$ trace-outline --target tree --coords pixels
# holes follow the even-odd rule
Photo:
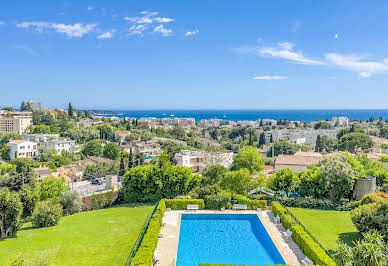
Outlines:
[[[124,176],[126,172],[124,162],[124,157],[122,156],[120,160],[119,176]]]
[[[24,185],[29,184],[33,186],[34,188],[37,178],[36,174],[33,170],[31,162],[31,159],[27,158],[19,158],[11,160],[11,164],[15,165],[15,169],[14,167],[15,172],[12,172],[8,177],[8,187],[12,190],[19,191]]]
[[[245,168],[243,168],[237,171],[235,171],[227,172],[221,182],[221,187],[235,194],[247,195],[248,189],[252,181],[252,179],[249,170]]]
[[[299,180],[298,189],[297,189],[300,194],[305,197],[322,198],[327,197],[329,190],[329,182],[326,176],[322,175],[320,171],[318,166],[314,165],[310,165],[306,171],[299,172],[298,175]]]
[[[86,144],[83,148],[81,152],[86,156],[101,156],[103,151],[103,147],[102,146],[99,142],[98,140],[93,140],[86,143]]]
[[[82,200],[81,198],[76,191],[71,191],[69,190],[61,193],[60,204],[62,205],[64,214],[69,215],[71,215],[80,212],[82,209]]]
[[[337,139],[330,138],[329,136],[325,135],[320,137],[320,152],[331,152],[335,150],[336,150],[337,146]]]
[[[252,127],[249,131],[249,134],[248,145],[253,146],[253,144],[255,140],[255,133],[256,133],[254,129]]]
[[[251,146],[246,146],[242,148],[241,148],[239,152],[235,157],[233,162],[232,169],[237,170],[244,168],[248,169],[252,174],[257,173],[263,170],[264,168],[264,160],[261,155],[257,149]]]
[[[32,134],[50,134],[51,132],[50,126],[46,125],[37,125],[33,127]]]
[[[119,158],[120,154],[120,150],[118,146],[114,143],[109,143],[105,145],[103,151],[103,156],[112,160],[117,160]]]
[[[131,168],[135,167],[135,161],[133,153],[132,148],[130,148],[130,152],[128,158],[128,170],[133,169]]]
[[[266,142],[265,133],[263,132],[261,132],[259,138],[259,145],[260,147],[266,144]]]
[[[53,200],[58,202],[60,198],[61,193],[68,190],[68,188],[65,184],[65,183],[64,179],[62,179],[56,178],[52,176],[48,176],[42,180],[38,183],[38,194],[39,200],[43,201],[46,200]]]
[[[314,125],[314,129],[329,129],[333,128],[333,125],[330,123],[326,121],[321,120],[317,121]]]
[[[69,118],[73,118],[74,117],[73,110],[71,103],[69,103],[68,108],[68,116]]]
[[[179,139],[183,138],[185,136],[185,132],[183,128],[180,126],[178,125],[176,126],[172,129],[171,129],[169,133],[173,136],[175,137],[173,138]]]
[[[10,149],[8,145],[6,144],[4,144],[0,150],[0,154],[2,159],[6,161],[9,161],[10,159]]]
[[[283,168],[276,172],[276,174],[270,179],[271,189],[272,189],[276,191],[284,191],[288,197],[289,193],[294,191],[298,184],[299,179],[298,179],[297,175],[295,175],[291,169],[287,168]]]
[[[30,185],[27,185],[23,186],[19,193],[21,202],[23,207],[22,218],[28,217],[31,216],[35,208],[35,206],[38,200],[38,196],[36,192]]]
[[[103,125],[99,125],[97,128],[99,131],[100,135],[100,139],[110,140],[114,140],[115,137],[114,132],[111,126],[107,124],[101,124]]]
[[[63,214],[62,205],[57,202],[53,202],[48,200],[46,201],[42,201],[38,202],[38,203],[32,217],[32,224],[37,227],[47,227],[56,225],[59,221]]]
[[[99,163],[95,164],[97,165],[87,165],[83,175],[83,179],[86,180],[101,178],[105,177],[105,176],[114,174],[114,175],[118,174],[118,167],[116,163],[112,163],[103,162]]]
[[[41,162],[49,162],[52,158],[53,156],[57,154],[57,151],[55,150],[50,150],[42,146],[38,147],[38,160]]]
[[[318,134],[316,141],[315,148],[315,152],[321,152],[322,150],[321,136],[319,135]]]
[[[287,155],[291,155],[295,154],[298,150],[300,146],[296,144],[292,144],[286,141],[277,141],[272,145],[274,145],[273,150],[274,148],[274,156],[277,156],[281,154]],[[269,157],[272,157],[272,149],[269,149],[267,153],[268,158]]]
[[[371,151],[374,145],[374,143],[370,136],[365,134],[352,132],[354,133],[349,133],[344,135],[339,139],[338,146],[340,150],[345,150],[350,152],[353,153],[359,150],[360,149],[364,151]]]
[[[355,172],[353,170],[351,166],[347,161],[347,158],[344,156],[339,155],[331,157],[326,157],[321,160],[319,164],[321,174],[328,180],[329,185],[328,189],[330,199],[337,202],[341,200],[344,196],[349,194],[353,188]]]
[[[204,186],[209,185],[214,185],[220,183],[227,171],[227,170],[224,166],[220,165],[211,165],[207,167],[206,167],[202,173],[203,178],[202,179],[202,184],[200,184]]]
[[[20,200],[19,195],[15,192],[10,192],[8,188],[2,188],[0,191],[0,239],[8,238],[14,236],[15,234],[22,224],[20,219],[22,212],[22,204]]]

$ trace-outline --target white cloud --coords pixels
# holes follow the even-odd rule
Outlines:
[[[165,17],[154,17],[160,13],[157,12],[141,11],[140,14],[144,16],[136,17],[124,17],[124,20],[128,21],[132,23],[141,24],[150,24],[155,22],[160,23],[168,23],[174,21],[174,19]]]
[[[185,36],[190,36],[195,35],[199,33],[199,30],[195,29],[192,31],[187,31],[185,34]]]
[[[5,22],[4,21],[0,21],[0,25],[5,25]]]
[[[171,18],[161,17],[156,17],[154,20],[159,23],[167,23],[175,21],[175,20]]]
[[[162,23],[158,26],[154,27],[154,32],[157,32],[161,34],[161,35],[165,37],[173,35],[172,34],[172,30],[170,29],[165,28]]]
[[[278,76],[274,75],[276,76],[257,76],[252,79],[259,80],[280,80],[287,79],[287,77],[283,76]]]
[[[71,38],[76,37],[80,38],[84,35],[89,33],[89,32],[93,31],[96,26],[96,24],[84,24],[80,23],[72,24],[61,24],[45,22],[25,22],[15,25],[19,28],[23,28],[27,29],[31,28],[36,31],[41,32],[43,32],[50,29],[57,31],[56,32],[64,34]]]
[[[375,74],[387,72],[388,70],[388,57],[384,62],[369,61],[365,61],[365,56],[353,55],[343,55],[335,53],[329,53],[325,55],[325,58],[329,64],[331,64],[347,70],[358,72],[360,76],[366,78],[370,77]]]
[[[88,6],[87,10],[91,11],[92,10],[95,8],[92,6]]]
[[[114,34],[113,35],[113,31],[109,32],[106,32],[102,34],[97,37],[99,39],[108,39],[113,38]]]
[[[334,39],[338,39],[339,37],[338,33],[335,33],[334,35]]]
[[[277,44],[277,46],[273,47],[256,47],[240,48],[239,50],[243,52],[256,54],[256,55],[265,57],[267,56],[284,59],[296,64],[315,65],[322,65],[326,63],[319,60],[308,58],[301,52],[294,51],[293,49],[295,45],[289,42],[282,42]]]
[[[148,27],[147,25],[142,25],[143,24],[139,25],[135,25],[131,26],[128,30],[130,35],[142,35],[143,33]]]

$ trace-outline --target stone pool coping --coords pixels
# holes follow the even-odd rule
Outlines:
[[[223,211],[215,210],[200,210],[196,211],[176,210],[166,211],[163,218],[164,227],[161,227],[160,233],[162,237],[158,239],[158,242],[156,250],[160,255],[160,260],[156,265],[167,266],[176,266],[176,261],[178,249],[180,228],[181,216],[183,214],[256,214],[265,228],[268,234],[278,250],[286,264],[291,265],[301,265],[301,261],[305,256],[299,248],[293,241],[292,239],[286,239],[282,232],[286,231],[281,224],[277,224],[275,223],[273,214],[271,210],[263,211],[259,215],[257,211],[248,210],[246,211],[239,211],[227,210]]]

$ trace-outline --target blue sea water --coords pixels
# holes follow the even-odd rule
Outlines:
[[[201,263],[248,265],[263,265],[286,264],[256,214],[182,214],[180,229],[179,242],[177,260],[177,266],[197,266]]]
[[[206,119],[215,118],[234,121],[245,120],[250,120],[252,121],[260,119],[282,119],[286,118],[292,121],[298,121],[311,122],[320,119],[326,120],[327,119],[331,120],[332,117],[337,116],[345,116],[351,119],[358,119],[367,120],[372,117],[377,119],[381,116],[384,120],[388,118],[388,110],[382,110],[111,110],[120,114],[113,116],[126,117],[134,117],[138,118],[145,117],[152,117],[163,118],[173,116],[179,118],[184,118],[188,117],[195,118],[197,122],[202,119]]]

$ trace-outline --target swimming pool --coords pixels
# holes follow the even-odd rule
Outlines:
[[[177,260],[177,266],[197,266],[201,263],[226,264],[240,264],[253,265],[258,264],[262,265],[269,264],[286,264],[256,214],[182,214],[180,228],[179,242]]]

